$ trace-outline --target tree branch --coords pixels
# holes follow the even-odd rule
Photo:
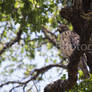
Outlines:
[[[16,38],[13,40],[12,40],[4,45],[4,46],[0,51],[0,55],[4,52],[5,52],[6,49],[11,47],[14,43],[19,42],[20,38],[21,40],[21,35],[23,31],[22,27],[23,29],[23,25],[21,25],[20,28],[19,32],[17,34]]]
[[[34,69],[34,70],[30,72],[31,77],[25,81],[24,82],[20,81],[10,81],[0,84],[0,87],[2,87],[9,84],[19,84],[11,89],[12,91],[14,88],[26,85],[31,81],[36,79],[39,75],[44,73],[48,71],[50,69],[54,67],[59,67],[65,69],[67,69],[67,66],[66,65],[58,64],[52,64],[47,66],[46,66],[39,69]]]
[[[44,34],[49,41],[55,46],[59,49],[60,49],[59,43],[57,41],[57,36],[53,33],[48,30],[43,26],[42,29],[44,33]]]

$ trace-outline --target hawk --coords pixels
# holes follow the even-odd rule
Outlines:
[[[75,49],[77,48],[78,50],[79,40],[80,42],[80,37],[76,32],[72,31],[70,31],[66,25],[61,24],[60,27],[61,30],[60,31],[61,35],[60,33],[60,49],[62,53],[64,58],[68,58],[69,60],[69,58],[72,54]],[[80,69],[83,71],[84,75],[85,78],[89,78],[89,73],[86,62],[87,60],[86,61],[86,56],[87,55],[83,54],[80,59],[80,61],[78,67]]]

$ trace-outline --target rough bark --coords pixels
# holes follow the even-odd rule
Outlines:
[[[88,62],[87,60],[89,66],[90,66],[91,69],[92,65],[89,64],[92,64],[91,58],[92,54],[89,55],[88,51],[87,49],[83,49],[82,46],[85,44],[87,47],[90,39],[92,29],[91,24],[92,26],[92,12],[90,7],[89,6],[91,2],[92,4],[92,0],[72,0],[74,1],[74,5],[70,7],[66,7],[62,9],[61,9],[60,13],[61,17],[65,18],[68,21],[72,24],[75,32],[79,34],[80,38],[80,43],[78,47],[79,49],[76,48],[70,57],[70,62],[68,66],[68,79],[63,81],[62,80],[58,80],[52,83],[47,85],[44,90],[44,92],[65,92],[63,91],[71,89],[74,85],[75,85],[77,80],[78,64],[80,60],[81,55],[84,55],[82,54],[87,53],[88,58]],[[86,1],[87,3],[87,4],[85,3]],[[91,71],[92,73],[92,68]],[[87,2],[88,1],[90,2]]]

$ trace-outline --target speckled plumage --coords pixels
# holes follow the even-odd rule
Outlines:
[[[69,58],[73,52],[77,47],[78,50],[79,40],[80,42],[80,37],[76,32],[72,31],[70,31],[66,25],[62,25],[60,26],[61,28],[60,34],[61,32],[60,41],[60,47],[61,53],[62,53],[64,58],[68,58],[69,60]],[[88,78],[89,76],[89,74],[86,63],[86,58],[85,53],[80,59],[79,65],[79,69],[81,69],[84,73],[85,77]]]
[[[70,30],[66,31],[65,31],[61,33],[60,42],[60,47],[62,54],[63,52],[64,57],[70,57],[73,52],[76,47],[77,49],[77,47],[79,43],[79,39],[80,39],[79,35],[72,31],[68,31]]]

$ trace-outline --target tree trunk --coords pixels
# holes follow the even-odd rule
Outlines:
[[[44,92],[65,92],[63,91],[71,89],[76,83],[77,79],[78,68],[78,64],[80,60],[80,56],[81,56],[85,53],[87,54],[87,58],[88,58],[87,62],[90,68],[90,72],[92,73],[92,63],[91,59],[92,53],[90,54],[88,49],[84,49],[83,46],[87,46],[88,48],[90,39],[92,28],[92,6],[91,8],[92,4],[92,0],[73,0],[73,4],[74,2],[73,6],[62,8],[64,9],[61,9],[60,13],[61,17],[65,18],[65,19],[73,25],[74,30],[80,37],[80,43],[77,50],[77,48],[76,48],[70,57],[70,62],[68,66],[68,79],[63,81],[61,79],[54,82],[50,84],[45,87]],[[92,52],[91,50],[90,52]]]

